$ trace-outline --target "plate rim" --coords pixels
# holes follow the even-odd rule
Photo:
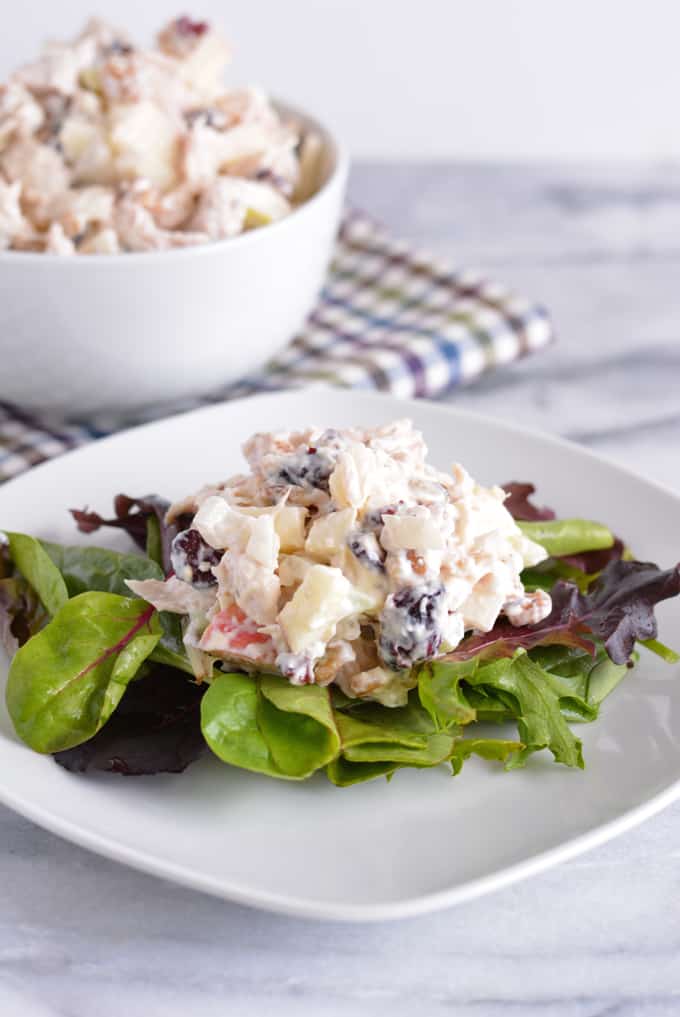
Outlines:
[[[393,902],[363,904],[348,904],[333,900],[305,900],[290,894],[279,894],[192,871],[183,866],[89,830],[17,795],[0,776],[0,803],[52,833],[108,859],[171,882],[228,901],[269,912],[300,918],[366,923],[419,916],[460,904],[519,882],[597,847],[646,821],[680,798],[680,773],[674,781],[644,801],[597,827],[520,861],[447,889],[410,896]],[[29,477],[47,475],[67,458],[127,441],[134,432],[159,430],[186,417],[208,416],[244,403],[297,399],[304,393],[322,391],[336,398],[348,397],[369,404],[388,403],[404,411],[403,416],[424,406],[441,418],[457,418],[498,428],[511,436],[538,440],[549,446],[561,448],[600,464],[665,496],[680,504],[680,495],[671,488],[609,458],[566,438],[479,412],[427,399],[404,399],[389,393],[356,391],[323,384],[317,384],[245,396],[183,411],[160,419],[136,425],[70,450],[35,466],[0,485],[0,509],[4,491],[21,484]]]

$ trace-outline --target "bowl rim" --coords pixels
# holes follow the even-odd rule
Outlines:
[[[59,266],[115,264],[120,265],[183,259],[189,257],[206,257],[229,250],[236,250],[243,246],[266,242],[266,238],[274,232],[280,233],[309,217],[310,211],[323,202],[331,190],[343,187],[349,172],[350,159],[347,147],[334,128],[328,126],[327,120],[286,101],[272,98],[272,103],[278,111],[301,121],[305,125],[319,132],[333,160],[330,172],[317,191],[283,218],[259,228],[220,240],[168,250],[66,256],[50,252],[20,251],[8,250],[0,251],[0,265],[12,263],[51,265]]]

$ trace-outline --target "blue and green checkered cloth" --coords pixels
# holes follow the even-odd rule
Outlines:
[[[260,392],[323,383],[352,388],[381,390],[398,396],[435,398],[489,371],[547,345],[554,335],[545,309],[470,270],[456,270],[394,238],[364,214],[352,211],[345,215],[327,282],[302,331],[258,373],[194,399],[159,407],[121,419],[102,417],[56,426],[0,400],[0,481],[6,480],[43,461],[114,431],[195,407]]]

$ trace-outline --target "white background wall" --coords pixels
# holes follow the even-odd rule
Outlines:
[[[273,92],[332,118],[358,157],[451,158],[548,158],[658,160],[680,158],[680,0],[230,0],[198,0],[193,12],[222,22],[234,44],[233,80],[265,83]],[[39,39],[47,35],[68,36],[92,10],[132,29],[137,38],[148,39],[161,20],[182,11],[182,0],[0,0],[0,68],[4,71],[32,54]]]

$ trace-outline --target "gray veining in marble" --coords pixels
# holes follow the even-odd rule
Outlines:
[[[523,884],[435,916],[367,927],[317,923],[270,916],[220,902],[120,867],[63,842],[0,808],[0,1014],[27,1017],[173,1017],[191,1012],[199,1017],[280,1015],[284,1017],[403,1017],[417,1011],[425,1017],[677,1017],[680,1009],[680,803],[621,839]],[[663,483],[680,488],[680,168],[532,168],[460,165],[356,167],[351,180],[351,198],[402,234],[462,265],[475,265],[546,303],[553,313],[560,340],[553,348],[451,397],[456,404],[572,437]]]

